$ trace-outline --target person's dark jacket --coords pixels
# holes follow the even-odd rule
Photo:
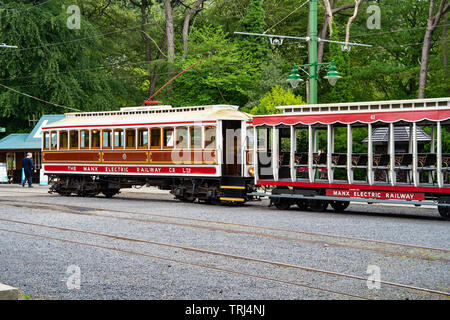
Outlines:
[[[27,158],[24,158],[22,162],[22,166],[24,170],[32,171],[34,168],[34,164],[31,158],[25,157]]]

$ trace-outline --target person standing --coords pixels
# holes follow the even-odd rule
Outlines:
[[[34,164],[32,158],[32,153],[27,153],[27,156],[23,159],[22,163],[22,167],[24,170],[25,175],[25,179],[22,184],[23,188],[24,187],[26,182],[27,182],[29,187],[32,187],[32,177],[34,168]]]
[[[8,154],[7,159],[7,167],[8,183],[12,183],[13,179],[14,171],[14,163],[13,159],[10,154]]]

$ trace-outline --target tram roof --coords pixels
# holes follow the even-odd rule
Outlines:
[[[402,100],[362,102],[329,104],[301,105],[281,106],[276,108],[283,110],[282,114],[256,116],[253,117],[253,125],[295,125],[300,124],[304,125],[321,124],[337,124],[376,123],[417,122],[428,121],[432,122],[450,120],[450,97],[444,98]]]
[[[42,129],[52,129],[85,127],[120,126],[161,125],[165,125],[202,122],[210,122],[220,120],[251,120],[251,115],[238,110],[238,106],[228,105],[207,105],[205,106],[198,106],[174,108],[171,106],[158,106],[142,107],[122,108],[118,111],[85,112],[79,113],[67,113],[65,119],[51,124]]]

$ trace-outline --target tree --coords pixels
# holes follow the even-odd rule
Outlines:
[[[435,4],[434,0],[429,0],[429,6],[427,23],[425,35],[423,40],[422,55],[420,67],[420,74],[419,87],[418,98],[425,98],[426,93],[426,89],[428,70],[429,54],[431,46],[432,38],[433,34],[437,27],[442,16],[448,11],[450,7],[450,3],[447,2],[447,0],[441,0],[439,7],[436,13],[434,15]]]
[[[172,9],[171,0],[164,0],[165,15],[166,21],[166,26],[167,48],[167,54],[168,62],[171,63],[174,61],[175,55],[174,28],[173,15]]]
[[[264,32],[265,22],[265,16],[264,9],[262,5],[262,0],[251,0],[246,14],[244,18],[241,23],[241,27],[239,31],[244,32],[256,33],[260,33]],[[249,55],[259,64],[263,63],[267,59],[268,51],[269,53],[267,38],[263,37],[257,37],[241,35],[237,38],[237,42],[240,48],[251,54]]]
[[[191,9],[187,11],[187,12],[184,19],[182,37],[183,35],[183,49],[184,55],[185,57],[188,53],[189,48],[188,47],[188,43],[189,37],[188,39],[189,32],[190,20],[193,15],[198,11],[200,7],[204,2],[206,0],[196,0]]]
[[[277,106],[296,105],[305,104],[301,96],[295,96],[289,88],[286,92],[282,87],[277,85],[272,88],[270,92],[266,93],[262,98],[258,106],[252,108],[249,112],[256,115],[261,114],[270,114],[281,113],[281,110],[276,109]]]
[[[172,92],[162,91],[158,99],[166,101],[174,106],[198,105],[213,104],[220,104],[224,103],[242,106],[246,104],[248,99],[248,91],[251,90],[254,84],[255,74],[257,70],[255,66],[246,59],[242,60],[242,54],[237,49],[236,45],[227,38],[227,34],[222,31],[220,27],[204,26],[191,28],[190,39],[190,53],[188,57],[184,58],[180,57],[176,59],[175,63],[180,71],[184,69],[205,57],[209,56],[211,57],[194,67],[172,82]],[[213,51],[217,53],[212,55]]]
[[[110,68],[98,68],[108,64],[103,55],[98,29],[88,21],[82,21],[81,29],[68,29],[67,24],[68,14],[66,10],[71,1],[63,1],[63,3],[43,2],[38,6],[33,6],[31,1],[27,2],[5,1],[5,8],[9,9],[1,12],[1,23],[0,36],[5,43],[16,45],[19,49],[11,49],[3,50],[1,55],[0,82],[19,91],[39,98],[52,103],[71,107],[82,110],[108,110],[118,107],[117,100],[113,98],[123,92],[120,88],[113,92],[115,85],[107,80]],[[38,101],[12,91],[1,88],[0,93],[0,113],[2,118],[0,126],[8,123],[8,129],[15,126],[22,127],[30,115],[35,115],[67,112],[68,110]]]

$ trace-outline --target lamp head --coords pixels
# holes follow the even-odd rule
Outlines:
[[[334,86],[339,79],[343,77],[338,73],[335,64],[334,66],[334,62],[335,61],[331,62],[331,65],[327,74],[324,78],[328,80],[331,86]]]
[[[289,77],[288,76],[287,82],[289,82],[294,89],[297,88],[300,82],[303,81],[298,73],[298,69],[296,67],[294,63],[294,66]]]

